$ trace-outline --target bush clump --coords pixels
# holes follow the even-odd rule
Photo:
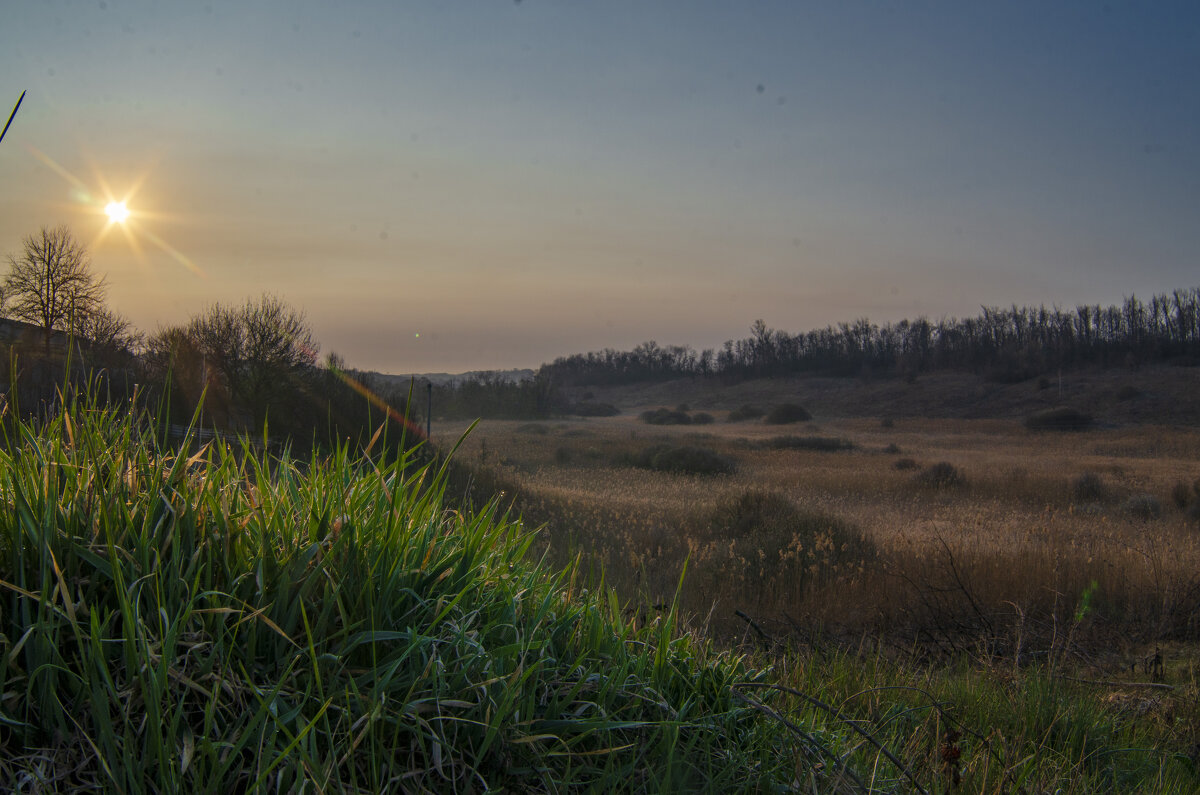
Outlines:
[[[620,461],[636,467],[671,473],[701,475],[722,475],[733,474],[736,470],[736,461],[707,448],[688,445],[678,446],[659,444],[623,457]]]
[[[882,449],[885,454],[899,454],[901,451],[900,447],[894,443],[890,443]]]
[[[941,489],[962,486],[966,482],[960,471],[951,463],[943,461],[934,464],[916,475],[916,480],[920,486]]]
[[[750,420],[759,419],[765,415],[765,411],[757,407],[748,404],[740,407],[729,412],[727,419],[728,422],[740,422]]]
[[[905,457],[896,460],[893,464],[893,468],[901,471],[914,470],[920,467],[919,463],[914,458]]]
[[[705,412],[698,412],[691,415],[691,424],[698,425],[704,425],[711,424],[715,421],[712,414]]]
[[[808,585],[823,584],[842,576],[851,576],[860,573],[866,563],[875,559],[877,553],[874,543],[855,526],[830,515],[801,509],[779,493],[749,490],[719,502],[708,517],[707,532],[720,552],[719,559],[705,559],[702,567],[713,571],[697,573],[719,576],[747,560],[768,559],[779,563],[765,572],[766,578],[778,580],[778,584],[766,583],[766,587],[802,588]]]
[[[686,425],[691,424],[692,420],[690,416],[685,412],[677,409],[659,408],[642,412],[639,418],[642,422],[653,425]]]
[[[1040,411],[1026,417],[1024,424],[1030,430],[1079,431],[1085,430],[1091,426],[1093,422],[1092,416],[1075,408],[1064,406]]]
[[[1156,497],[1149,494],[1139,494],[1129,497],[1122,505],[1122,511],[1130,517],[1146,521],[1156,520],[1162,517],[1163,511],[1162,502]]]
[[[1192,499],[1194,489],[1184,482],[1177,482],[1173,487],[1171,493],[1172,500],[1178,509],[1185,510]]]
[[[778,436],[769,440],[764,444],[770,449],[795,449],[831,452],[854,449],[855,445],[849,440],[838,437],[804,436]]]
[[[1072,500],[1077,503],[1098,502],[1107,499],[1109,495],[1108,488],[1100,476],[1093,472],[1086,472],[1077,477],[1072,483],[1071,488]]]
[[[774,407],[765,415],[764,422],[768,424],[789,424],[811,420],[811,414],[803,407],[797,404],[785,403]]]

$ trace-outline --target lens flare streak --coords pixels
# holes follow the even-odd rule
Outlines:
[[[399,412],[371,390],[360,382],[350,376],[339,368],[331,367],[331,371],[341,380],[352,389],[368,400],[370,403],[386,413],[389,418],[403,426],[407,432],[413,433],[418,439],[426,439],[424,430],[414,423],[405,415]]]

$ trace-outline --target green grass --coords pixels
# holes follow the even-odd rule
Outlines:
[[[784,691],[787,699],[775,706],[803,724],[842,732],[844,750],[853,770],[874,771],[881,744],[904,763],[906,773],[877,773],[866,784],[881,791],[913,791],[916,784],[931,792],[1189,793],[1200,790],[1194,755],[1197,686],[1194,680],[1171,691],[1114,687],[1109,683],[1089,683],[1055,675],[1053,667],[1013,669],[996,666],[924,666],[869,648],[850,651],[790,655],[779,664],[775,679],[787,685],[764,684],[740,689],[747,694]],[[862,734],[844,729],[851,722]]]
[[[446,509],[440,473],[409,460],[381,461],[342,452],[302,462],[264,460],[245,450],[212,445],[193,455],[161,449],[138,422],[108,411],[78,407],[40,426],[10,421],[7,448],[0,457],[0,780],[27,791],[91,788],[129,792],[189,791],[462,792],[499,788],[530,792],[718,790],[757,791],[791,779],[792,755],[763,715],[735,699],[733,683],[759,679],[742,661],[678,631],[672,611],[648,627],[631,623],[604,588],[585,592],[569,573],[553,576],[526,558],[530,534],[493,504],[470,516]]]

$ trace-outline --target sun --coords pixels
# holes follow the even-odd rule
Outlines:
[[[123,223],[129,218],[130,212],[125,202],[110,201],[105,208],[105,212],[111,222],[116,223]]]
[[[138,258],[142,259],[140,240],[147,240],[176,260],[194,274],[203,278],[205,272],[187,257],[144,225],[144,221],[169,220],[169,216],[149,212],[143,208],[133,211],[128,206],[128,202],[136,193],[141,184],[148,177],[148,172],[142,174],[124,196],[118,200],[97,168],[93,164],[93,170],[100,187],[100,191],[94,191],[80,179],[44,153],[32,146],[27,145],[27,149],[34,157],[66,180],[71,186],[69,193],[74,203],[83,205],[89,214],[102,214],[107,217],[107,222],[102,225],[93,241],[93,245],[98,245],[117,226],[129,242]]]

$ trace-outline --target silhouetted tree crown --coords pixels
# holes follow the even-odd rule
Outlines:
[[[24,238],[20,253],[9,257],[10,271],[4,282],[5,307],[9,316],[37,325],[43,329],[48,347],[51,333],[56,330],[78,332],[88,327],[95,316],[104,311],[104,300],[107,289],[103,279],[97,278],[91,271],[90,257],[85,247],[74,239],[66,225],[52,228],[44,227],[38,232]]]

